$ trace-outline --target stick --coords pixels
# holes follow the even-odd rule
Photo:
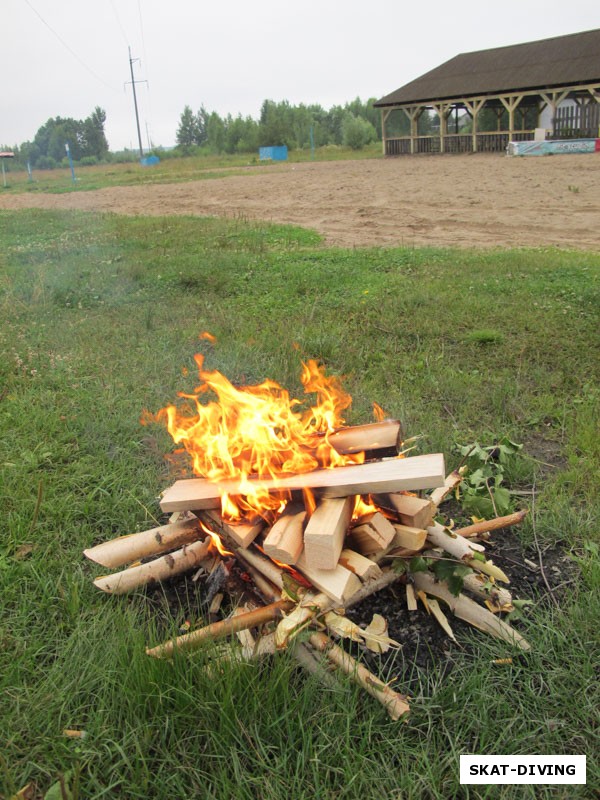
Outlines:
[[[210,539],[203,541],[198,541],[186,546],[179,550],[144,564],[132,567],[111,575],[100,577],[94,580],[94,586],[108,593],[120,595],[151,582],[165,580],[195,567],[207,555],[210,545]]]
[[[146,649],[146,654],[156,658],[164,658],[172,656],[175,650],[194,650],[203,642],[209,639],[214,640],[225,638],[231,634],[275,620],[284,612],[293,609],[294,603],[290,600],[280,600],[276,602],[249,612],[216,622],[153,648]]]
[[[196,518],[165,525],[141,532],[127,535],[107,541],[83,551],[87,558],[108,568],[116,568],[128,563],[173,549],[198,539],[202,535]]]
[[[433,576],[425,571],[412,574],[415,586],[426,593],[443,600],[457,617],[486,632],[523,650],[530,650],[530,645],[517,631],[471,599],[461,594],[456,597],[451,594],[444,582],[437,582]]]
[[[313,633],[309,640],[311,645],[324,654],[332,662],[382,704],[392,719],[397,720],[410,711],[405,697],[396,692],[375,676],[322,633]]]
[[[463,537],[467,538],[491,531],[500,529],[514,525],[520,524],[528,514],[528,510],[526,509],[506,516],[498,517],[488,521],[484,521],[453,531],[453,532]]]

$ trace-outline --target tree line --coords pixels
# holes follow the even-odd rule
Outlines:
[[[19,164],[25,167],[29,164],[33,169],[50,169],[60,165],[67,156],[65,145],[68,144],[72,159],[82,164],[93,164],[103,160],[108,155],[109,147],[104,130],[106,119],[106,112],[98,105],[91,114],[83,120],[59,117],[50,118],[39,128],[32,141],[25,142],[12,149]]]
[[[281,101],[265,100],[261,106],[259,118],[227,115],[223,117],[214,111],[208,112],[203,105],[196,112],[187,104],[181,115],[176,135],[177,146],[181,151],[190,152],[195,148],[202,148],[215,153],[255,152],[259,147],[285,145],[290,149],[343,145],[357,150],[381,137],[381,121],[379,111],[373,107],[375,97],[363,102],[359,97],[343,106],[336,105],[327,110],[317,104],[306,104],[292,105],[286,100]]]

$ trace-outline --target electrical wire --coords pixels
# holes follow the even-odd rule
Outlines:
[[[114,0],[110,0],[111,5],[117,22],[123,38],[125,45],[128,46],[129,42],[126,32],[122,23],[116,6],[115,5]]]
[[[61,43],[76,60],[95,78],[111,90],[118,91],[115,87],[108,83],[85,63],[78,55],[47,21],[42,16],[31,3],[30,0],[23,0],[30,9]]]

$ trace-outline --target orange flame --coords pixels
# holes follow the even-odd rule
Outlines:
[[[357,496],[354,509],[352,516],[353,521],[368,514],[374,513],[380,509],[376,506],[372,501],[370,496]]]
[[[231,556],[235,554],[233,552],[229,551],[225,548],[219,535],[211,530],[200,521],[200,526],[208,535],[211,539],[212,544],[215,546],[220,555],[225,556]]]
[[[302,363],[301,380],[305,393],[316,394],[316,402],[312,404],[291,398],[288,392],[271,379],[257,385],[235,387],[221,372],[204,370],[204,357],[199,353],[195,358],[201,382],[191,394],[178,393],[184,401],[179,408],[172,404],[160,410],[152,419],[165,422],[175,443],[182,446],[191,459],[194,473],[216,483],[229,479],[238,479],[243,500],[227,498],[227,518],[235,518],[234,503],[244,512],[278,508],[283,497],[258,492],[247,480],[251,475],[261,478],[275,478],[287,473],[304,473],[317,468],[340,466],[364,461],[364,454],[339,455],[329,441],[329,434],[344,424],[343,414],[353,400],[342,388],[338,378],[325,376],[325,369],[312,360]],[[216,400],[201,402],[201,395],[216,394]]]

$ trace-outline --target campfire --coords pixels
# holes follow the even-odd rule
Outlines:
[[[402,645],[388,636],[386,619],[377,614],[365,629],[346,618],[345,610],[393,583],[401,584],[408,609],[416,612],[419,602],[453,638],[452,630],[439,599],[459,618],[523,650],[530,648],[524,638],[497,615],[513,607],[506,574],[486,556],[483,542],[489,531],[521,522],[525,512],[480,522],[456,531],[436,521],[438,506],[461,485],[461,469],[446,475],[443,454],[413,455],[415,440],[404,440],[401,425],[375,405],[376,422],[346,427],[343,415],[352,402],[339,381],[313,360],[302,364],[301,380],[306,394],[317,397],[314,402],[296,400],[274,381],[237,388],[222,373],[205,370],[203,355],[195,356],[200,382],[191,393],[181,393],[178,401],[144,420],[164,423],[195,477],[178,480],[163,492],[159,507],[169,518],[168,524],[101,543],[84,551],[90,560],[115,571],[93,582],[106,593],[121,594],[189,572],[193,581],[203,581],[209,624],[147,649],[148,655],[162,659],[198,647],[207,640],[228,639],[231,643],[223,657],[252,660],[288,647],[304,667],[331,682],[331,669],[344,671],[381,703],[395,720],[409,712],[408,698],[377,678],[333,640],[348,638],[379,654]],[[442,562],[449,564],[448,581],[434,568]]]

